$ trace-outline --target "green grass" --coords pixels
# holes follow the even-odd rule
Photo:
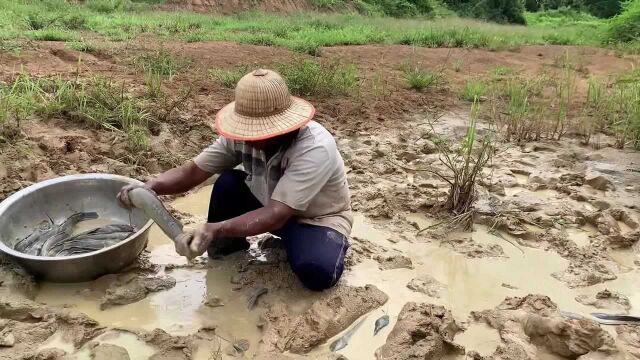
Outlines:
[[[358,81],[356,66],[348,64],[342,64],[337,62],[323,63],[313,60],[308,59],[306,60],[293,61],[289,63],[277,64],[275,67],[285,80],[292,94],[305,96],[314,95],[346,95],[351,93],[356,86]]]
[[[483,81],[477,80],[467,80],[465,82],[461,97],[463,99],[470,102],[478,101],[485,94],[486,90],[486,85]]]
[[[83,80],[66,80],[61,78],[47,79],[34,79],[22,71],[11,84],[0,84],[0,124],[3,128],[12,121],[19,125],[21,121],[33,115],[37,114],[44,118],[62,117],[98,128],[103,128],[123,133],[131,150],[146,150],[148,146],[148,137],[150,121],[150,116],[141,100],[129,96],[125,91],[124,84],[117,84],[108,79],[101,77],[95,77]]]
[[[30,39],[34,40],[45,41],[75,41],[75,34],[69,32],[65,30],[56,28],[44,28],[44,29],[29,31],[27,35]]]
[[[153,51],[139,55],[134,60],[134,64],[142,71],[146,73],[149,72],[165,76],[171,77],[175,75],[180,67],[179,62],[173,54],[167,50],[163,49]]]
[[[513,70],[511,67],[503,66],[498,66],[492,70],[492,75],[495,77],[502,77],[506,76],[511,75],[513,74]]]
[[[405,62],[401,67],[403,75],[408,87],[415,90],[419,91],[423,91],[433,86],[436,86],[442,76],[442,73],[438,73],[423,69],[420,65],[410,62]]]
[[[169,12],[153,10],[149,5],[122,0],[97,0],[73,4],[60,0],[34,1],[0,0],[0,39],[25,38],[68,41],[80,36],[80,31],[91,31],[114,41],[125,41],[143,34],[151,34],[162,38],[195,41],[222,40],[269,46],[281,46],[298,52],[317,55],[322,46],[369,44],[404,44],[427,47],[454,47],[504,49],[530,44],[561,44],[598,45],[601,39],[593,34],[600,34],[606,25],[603,21],[567,22],[560,24],[551,24],[547,21],[532,21],[532,26],[499,25],[478,21],[453,17],[430,19],[402,19],[374,16],[365,16],[353,13],[329,14],[298,13],[290,15],[269,14],[254,12],[228,16],[177,11]]]
[[[228,88],[234,88],[239,80],[250,71],[250,67],[245,65],[246,66],[240,66],[234,69],[225,70],[221,69],[209,69],[210,78],[211,77],[217,80],[224,86]]]
[[[68,42],[67,41],[66,46],[74,50],[88,53],[95,52],[97,49],[95,45],[89,42],[82,40],[79,41],[74,41]]]

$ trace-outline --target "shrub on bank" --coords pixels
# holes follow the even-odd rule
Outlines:
[[[609,27],[607,31],[607,35],[608,41],[613,43],[618,42],[623,42],[640,41],[640,0],[632,0],[625,3],[623,12],[619,15],[610,20]]]

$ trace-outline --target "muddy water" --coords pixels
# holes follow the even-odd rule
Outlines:
[[[156,352],[152,347],[141,341],[134,335],[130,333],[115,331],[110,331],[96,338],[95,341],[100,343],[117,345],[126,349],[129,354],[130,360],[146,360]],[[75,350],[71,344],[62,340],[61,335],[55,335],[41,345],[39,349],[54,348],[58,348],[63,350],[70,354],[74,354],[74,360],[91,360],[91,355],[90,350],[88,345],[83,346],[81,349]]]
[[[43,283],[36,301],[54,305],[70,305],[108,327],[153,329],[161,328],[173,335],[185,335],[193,333],[204,325],[218,325],[217,333],[226,339],[243,338],[248,339],[252,345],[247,355],[251,357],[260,337],[256,324],[258,319],[259,312],[246,310],[246,295],[232,290],[229,280],[234,273],[233,262],[226,260],[212,262],[211,268],[206,270],[178,269],[168,273],[178,281],[174,288],[149,295],[145,299],[129,305],[100,310],[99,299],[86,295],[90,283],[70,284]],[[157,264],[185,264],[187,260],[175,253],[173,242],[155,225],[150,230],[148,249],[151,261]],[[206,214],[211,187],[205,187],[172,203],[177,210],[197,215]],[[226,306],[213,308],[203,305],[208,296],[218,296]],[[200,351],[196,354],[196,359],[208,359],[210,354]],[[118,344],[128,349],[131,355],[137,351],[124,343]]]
[[[614,289],[628,296],[634,308],[640,308],[640,292],[635,291],[640,275],[633,265],[635,258],[630,251],[615,251],[610,254],[628,271],[620,273],[617,280],[582,289],[570,289],[563,283],[551,277],[552,273],[565,270],[569,262],[552,252],[516,246],[487,232],[487,227],[477,226],[470,235],[475,242],[486,244],[499,244],[504,250],[506,257],[470,259],[450,249],[421,238],[412,238],[395,243],[388,241],[396,235],[384,229],[386,224],[377,224],[357,213],[352,234],[388,249],[394,248],[412,259],[415,269],[380,270],[376,261],[366,260],[344,273],[344,283],[355,286],[374,284],[389,296],[389,301],[383,306],[368,314],[364,324],[341,352],[350,359],[373,359],[375,350],[384,344],[404,304],[409,301],[428,302],[446,306],[462,324],[466,322],[470,311],[493,308],[508,296],[522,296],[532,293],[547,294],[564,310],[586,315],[594,310],[575,301],[576,296],[582,294],[592,295],[605,288]],[[247,356],[252,357],[261,335],[256,325],[261,310],[247,311],[245,295],[232,290],[229,280],[234,273],[232,260],[211,261],[211,268],[205,270],[181,269],[169,272],[178,282],[174,288],[150,295],[143,300],[133,304],[111,308],[103,311],[99,309],[99,300],[86,295],[89,284],[43,284],[37,300],[49,304],[73,306],[106,326],[126,328],[163,329],[172,334],[191,334],[204,325],[218,325],[217,333],[226,339],[247,338],[252,345]],[[456,340],[470,350],[475,350],[483,354],[490,354],[499,342],[496,331],[480,324],[470,323],[467,332],[457,335]],[[183,264],[187,261],[175,253],[173,244],[155,225],[151,230],[148,248],[152,262],[159,264]],[[201,216],[207,212],[210,186],[171,203],[177,210]],[[410,290],[406,286],[409,281],[424,274],[430,275],[448,287],[440,299]],[[129,334],[111,334],[112,343],[128,348],[132,359],[148,358],[148,347]],[[570,237],[583,247],[594,229],[586,228],[570,229]],[[434,221],[419,214],[406,214],[406,219],[421,228],[432,225]],[[374,337],[374,321],[385,314],[390,315],[391,323]],[[195,359],[207,359],[218,344],[204,344],[196,353]],[[216,295],[226,306],[213,308],[203,305],[207,297]],[[310,303],[309,298],[287,299],[301,310]],[[315,349],[311,355],[326,351],[330,343],[341,334]],[[69,346],[53,338],[51,344],[68,350]],[[548,199],[556,196],[554,192],[547,191],[536,194]],[[87,353],[87,349],[81,349],[76,353],[81,360]],[[556,359],[552,355],[540,353],[540,359]]]
[[[552,273],[565,270],[569,262],[555,253],[529,248],[518,248],[506,241],[488,233],[486,227],[476,225],[471,237],[478,243],[502,245],[506,258],[489,258],[469,259],[449,249],[431,243],[409,242],[390,244],[387,240],[391,235],[362,216],[356,216],[353,234],[386,247],[394,247],[413,259],[414,269],[400,269],[381,271],[375,261],[368,260],[358,265],[344,276],[347,283],[354,285],[374,284],[389,295],[389,301],[381,308],[370,314],[361,330],[352,338],[349,345],[341,352],[349,358],[374,359],[374,351],[386,342],[386,337],[391,330],[402,307],[407,301],[428,302],[443,305],[452,311],[457,320],[465,322],[470,311],[493,308],[508,296],[524,296],[531,293],[546,294],[564,310],[587,315],[594,310],[575,301],[575,297],[580,294],[593,294],[605,288],[614,289],[628,295],[634,308],[640,307],[640,292],[632,281],[640,281],[640,272],[632,271],[620,275],[618,280],[582,289],[570,289],[563,283],[551,277]],[[496,331],[487,327],[472,323],[467,333],[459,334],[455,339],[469,350],[475,350],[483,354],[491,353],[498,342]],[[447,285],[448,289],[441,298],[431,298],[426,295],[409,290],[406,285],[410,280],[423,274],[427,274]],[[385,313],[391,315],[391,324],[373,337],[374,321]],[[555,355],[539,353],[540,359],[558,359]],[[618,256],[629,256],[627,252],[619,252]],[[511,289],[502,285],[509,285],[517,289]],[[338,338],[341,334],[326,343]]]

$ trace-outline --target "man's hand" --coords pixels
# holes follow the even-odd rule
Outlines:
[[[156,195],[152,188],[146,184],[130,184],[132,185],[127,185],[122,188],[117,195],[117,198],[122,205],[127,208],[132,208],[133,206],[129,197],[129,192],[134,189],[139,188],[143,188],[149,191],[153,194]]]
[[[204,253],[208,248],[212,241],[214,241],[222,235],[221,232],[222,226],[224,222],[220,223],[208,223],[201,225],[193,231],[185,232],[177,239],[175,244],[177,253],[188,258],[190,260]]]

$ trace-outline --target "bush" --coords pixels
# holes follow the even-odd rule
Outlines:
[[[634,0],[625,2],[623,12],[619,15],[611,19],[607,33],[608,41],[613,43],[618,42],[628,42],[640,39],[640,1]]]
[[[526,24],[526,20],[524,14],[524,0],[479,0],[472,8],[471,13],[473,16],[481,19],[503,23],[507,23]]]

